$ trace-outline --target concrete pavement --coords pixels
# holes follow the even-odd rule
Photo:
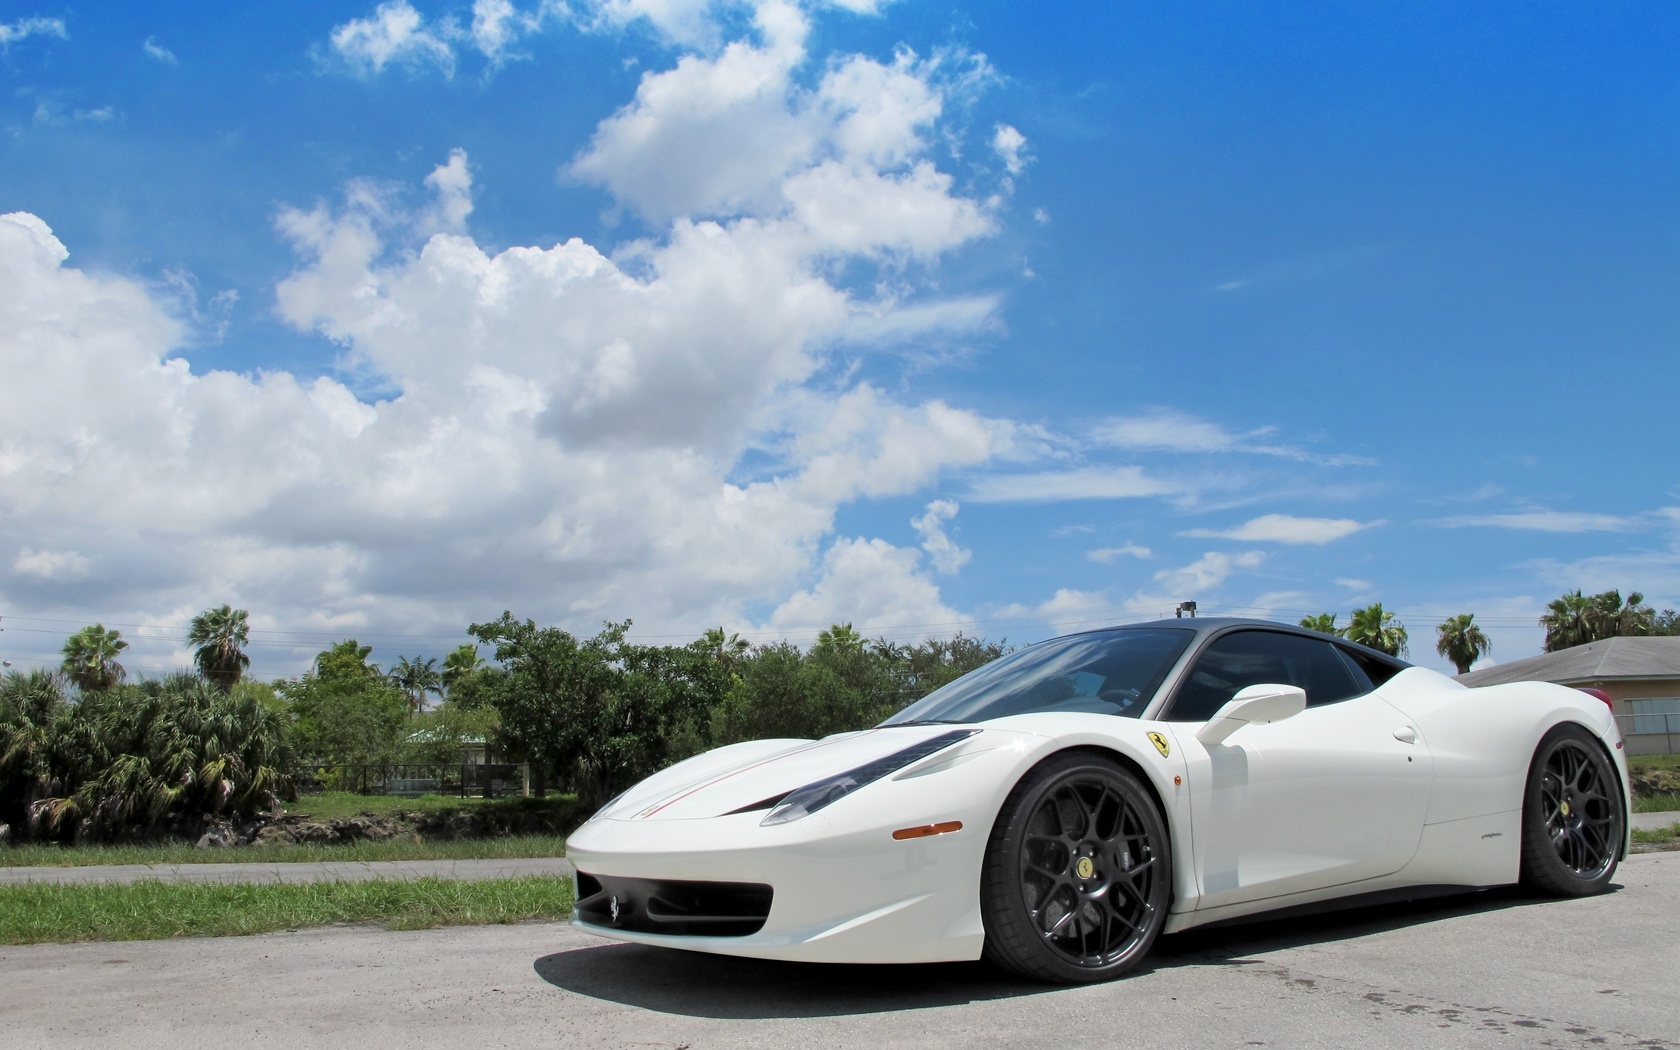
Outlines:
[[[565,924],[456,928],[408,932],[352,927],[213,939],[0,947],[0,1050],[114,1046],[137,1050],[240,1046],[382,1050],[420,1046],[492,1048],[848,1048],[928,1050],[973,1046],[1058,1050],[1138,1047],[1441,1048],[1680,1048],[1680,1017],[1672,975],[1680,970],[1680,854],[1631,857],[1619,870],[1614,892],[1580,900],[1541,900],[1501,891],[1415,904],[1181,934],[1163,939],[1144,969],[1122,982],[1061,989],[1022,983],[977,964],[895,967],[812,966],[739,960],[601,941]]]

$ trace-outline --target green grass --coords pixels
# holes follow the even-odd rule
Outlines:
[[[23,845],[0,849],[0,866],[51,866],[58,867],[125,864],[270,863],[329,861],[451,860],[547,857],[564,855],[565,838],[557,836],[533,835],[469,840],[424,842],[406,841],[363,842],[341,845],[261,845],[201,850],[187,844],[139,846],[91,846]]]
[[[1680,773],[1680,755],[1642,755],[1626,757],[1631,773],[1656,770],[1672,770]]]
[[[1632,841],[1637,844],[1655,845],[1680,844],[1680,822],[1669,827],[1643,830],[1635,828],[1632,832]]]
[[[562,809],[575,804],[575,796],[551,795],[543,799],[527,799],[517,796],[490,799],[432,794],[413,797],[362,795],[351,792],[330,791],[311,795],[301,795],[296,802],[283,804],[286,812],[324,820],[362,815],[389,816],[400,812],[413,813],[447,812],[466,809],[519,810]]]
[[[1670,794],[1633,796],[1633,812],[1640,813],[1680,811],[1680,794]]]
[[[508,879],[473,881],[433,879],[272,885],[165,883],[151,880],[125,885],[29,885],[0,887],[0,944],[19,944],[97,940],[134,940],[194,936],[244,935],[338,923],[378,922],[390,929],[420,929],[443,925],[492,924],[564,919],[574,901],[571,880],[538,876]]]

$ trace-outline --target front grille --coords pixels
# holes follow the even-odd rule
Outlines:
[[[768,918],[773,892],[770,886],[761,884],[642,879],[612,876],[598,876],[579,871],[576,875],[577,912],[583,921],[602,927],[627,931],[689,936],[746,936],[760,931]]]

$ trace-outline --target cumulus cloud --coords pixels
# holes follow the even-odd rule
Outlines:
[[[1266,514],[1226,530],[1196,529],[1183,532],[1184,536],[1206,538],[1224,538],[1252,542],[1276,542],[1288,544],[1325,544],[1363,530],[1380,525],[1384,522],[1362,522],[1352,519],[1310,518],[1281,514]]]
[[[406,0],[385,0],[369,17],[353,19],[333,29],[329,37],[332,49],[355,71],[367,75],[377,74],[392,64],[412,67],[435,66],[447,76],[454,75],[455,51],[451,41],[460,31],[451,21],[428,27],[423,16]]]
[[[1020,174],[1024,170],[1028,157],[1026,151],[1026,137],[1013,126],[1001,123],[995,126],[991,144],[993,149],[1004,163],[1006,170],[1012,175]]]
[[[922,539],[922,546],[939,572],[948,574],[956,572],[972,558],[972,552],[957,545],[945,532],[944,524],[955,517],[960,505],[954,500],[942,499],[928,503],[923,514],[910,522]]]
[[[32,550],[24,547],[14,560],[13,567],[16,572],[46,580],[74,580],[86,577],[89,570],[88,559],[74,551]]]
[[[253,629],[450,634],[506,608],[588,630],[602,617],[635,615],[640,630],[692,631],[714,622],[749,623],[764,609],[772,630],[844,620],[871,625],[955,623],[930,573],[957,571],[969,555],[945,533],[957,504],[933,499],[917,521],[922,550],[868,537],[834,538],[834,516],[846,503],[921,493],[951,471],[1031,453],[1036,430],[936,401],[907,400],[825,368],[835,350],[987,325],[995,299],[929,299],[895,257],[927,258],[990,232],[990,219],[929,156],[945,98],[938,65],[902,52],[883,62],[852,56],[830,63],[816,89],[794,91],[788,69],[803,57],[804,14],[773,2],[760,11],[756,41],[678,60],[594,136],[642,164],[679,166],[689,146],[677,124],[772,113],[806,130],[795,151],[715,177],[682,208],[734,208],[705,218],[676,213],[653,236],[607,251],[581,240],[489,250],[472,235],[474,168],[457,149],[423,178],[430,200],[406,205],[402,190],[352,181],[341,200],[282,209],[276,225],[299,259],[275,289],[281,319],[342,346],[345,366],[387,393],[366,401],[336,378],[202,370],[184,357],[198,309],[191,279],[172,289],[81,271],[43,220],[21,212],[0,219],[0,360],[23,381],[0,386],[0,507],[17,554],[0,574],[0,599],[43,611],[95,600],[106,619],[169,625],[223,600],[252,609]],[[335,48],[369,72],[408,62],[440,66],[456,31],[398,0],[334,30]],[[662,200],[629,170],[602,163],[603,183],[630,204]],[[660,93],[664,74],[717,89],[696,109]],[[892,280],[836,284],[834,262],[882,267]],[[474,31],[524,25],[497,4],[478,4]],[[631,144],[625,115],[646,111],[651,131]],[[290,657],[293,670],[321,645],[310,638]]]
[[[1154,576],[1155,583],[1175,592],[1196,595],[1221,585],[1236,571],[1256,568],[1266,559],[1263,551],[1249,551],[1239,553],[1209,552],[1183,568],[1163,570]]]

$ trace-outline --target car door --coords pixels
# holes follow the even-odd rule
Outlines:
[[[1292,684],[1306,691],[1309,705],[1301,713],[1274,723],[1244,727],[1219,745],[1205,746],[1190,732],[1180,734],[1188,768],[1195,861],[1204,909],[1372,879],[1398,870],[1415,855],[1429,802],[1431,762],[1414,723],[1375,694],[1363,672],[1331,642],[1279,631],[1241,629],[1217,636],[1199,653],[1179,684],[1166,716],[1169,721],[1203,723],[1240,689],[1255,684]]]

